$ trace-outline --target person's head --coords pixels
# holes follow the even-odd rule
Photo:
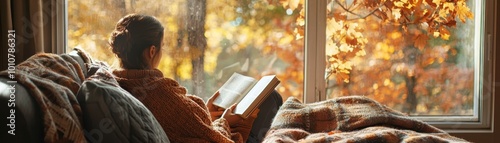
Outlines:
[[[151,16],[136,14],[129,14],[118,21],[115,27],[109,40],[110,47],[120,60],[122,68],[127,69],[152,69],[157,68],[162,55],[161,49],[164,32],[164,28],[159,21],[155,18]]]

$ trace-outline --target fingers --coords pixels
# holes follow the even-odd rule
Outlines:
[[[234,111],[237,105],[238,104],[234,104],[227,109],[231,109],[231,111]]]
[[[235,109],[237,104],[233,104],[233,105],[226,109],[225,110],[222,116],[225,117],[225,115],[233,114],[234,109]]]
[[[221,116],[223,116],[221,117],[228,119],[226,118],[230,113],[231,112],[229,108],[225,110]]]
[[[217,111],[225,111],[225,109],[221,107],[217,107],[216,105]]]
[[[260,111],[260,109],[256,108],[258,109],[255,109],[249,117],[253,118],[257,118],[258,114]]]
[[[215,94],[211,96],[207,102],[207,103],[211,103],[220,95],[219,91],[217,91],[214,93]]]
[[[209,113],[211,114],[211,115],[215,117],[218,117],[223,116],[221,115],[225,112],[221,111],[214,111]]]

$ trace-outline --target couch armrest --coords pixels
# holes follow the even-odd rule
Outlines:
[[[81,56],[80,55],[78,50],[73,50],[67,54],[69,55],[76,60],[79,64],[82,70],[85,77],[88,77],[88,69],[87,64],[89,63],[85,63],[85,62]]]
[[[43,125],[42,127],[43,121],[41,110],[37,107],[38,103],[29,94],[25,87],[18,83],[8,83],[9,79],[4,77],[0,77],[0,105],[3,107],[0,107],[0,116],[2,123],[7,123],[0,126],[0,130],[3,132],[0,136],[1,142],[24,142],[28,143],[41,142],[43,141]],[[12,130],[11,126],[13,127],[15,135],[9,134],[8,131]],[[12,123],[13,121],[13,126],[5,125]],[[13,84],[15,89],[10,88]],[[11,96],[11,92],[14,92],[13,96]],[[14,110],[14,114],[9,113]]]

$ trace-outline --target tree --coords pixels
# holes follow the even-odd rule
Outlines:
[[[188,15],[188,21],[186,26],[188,35],[188,41],[190,49],[192,66],[193,88],[193,92],[197,95],[201,95],[202,91],[204,91],[201,83],[204,79],[204,63],[205,51],[207,44],[206,38],[204,34],[205,32],[205,27],[206,5],[206,0],[189,0],[187,5]]]
[[[459,53],[461,46],[451,29],[457,27],[457,20],[464,23],[473,16],[467,5],[465,0],[453,0],[449,1],[435,0],[404,0],[398,1],[376,0],[361,1],[355,0],[329,0],[327,8],[327,75],[326,82],[330,97],[358,94],[369,96],[393,108],[412,114],[462,114],[465,109],[470,109],[473,86],[473,72],[471,66],[461,66],[463,62],[458,62],[459,56],[467,53]],[[305,1],[289,0],[279,0],[280,4],[288,8],[304,10],[296,5],[303,5]],[[451,71],[458,74],[460,78],[452,75]],[[296,20],[303,21],[303,15]],[[304,33],[297,32],[300,37]],[[436,106],[439,110],[433,110]],[[452,100],[457,98],[461,100]]]
[[[381,0],[329,0],[327,7],[327,62],[327,96],[333,97],[357,94],[365,95],[398,110],[413,114],[457,114],[468,113],[473,99],[473,63],[469,59],[470,49],[464,42],[468,33],[453,29],[457,27],[470,26],[472,15],[465,0],[401,0],[397,1]],[[140,0],[77,1],[70,0],[68,6],[68,26],[69,48],[79,46],[91,52],[94,58],[105,61],[116,67],[118,62],[108,48],[107,40],[116,22],[127,13],[141,13],[156,16],[165,27],[163,59],[158,67],[166,77],[174,78],[189,89],[189,93],[195,94],[206,99],[225,81],[225,77],[236,71],[258,78],[265,74],[276,74],[281,81],[278,90],[285,98],[292,96],[302,99],[303,94],[304,42],[304,27],[305,21],[304,0],[251,0],[229,1],[170,0],[160,2]]]

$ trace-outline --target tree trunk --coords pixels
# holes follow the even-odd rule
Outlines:
[[[404,78],[406,83],[407,93],[406,103],[403,107],[403,112],[409,113],[407,114],[413,113],[416,111],[416,107],[418,103],[418,100],[415,93],[414,89],[416,85],[416,81],[417,77],[415,77],[415,71],[409,71],[411,70],[415,70],[410,68],[408,72],[412,72],[412,74],[408,73]],[[404,51],[405,56],[404,61],[410,66],[416,66],[416,63],[419,56],[419,50],[414,47],[407,47],[403,49]]]
[[[192,92],[196,95],[201,96],[202,91],[204,91],[204,88],[202,84],[204,79],[204,54],[207,44],[206,37],[204,36],[205,30],[204,25],[205,27],[206,5],[206,0],[188,0],[187,8],[188,12],[187,13],[188,19],[187,23],[188,41],[190,49],[189,49],[191,54],[192,64],[193,91]]]
[[[416,95],[414,91],[414,88],[416,84],[416,80],[415,76],[405,76],[405,80],[407,89],[407,94],[406,103],[404,106],[403,110],[407,113],[413,113],[416,111],[417,101]]]
[[[174,54],[170,56],[173,56],[173,64],[174,64],[172,69],[173,76],[176,81],[180,81],[181,80],[180,76],[177,71],[178,71],[180,67],[185,56],[185,54],[180,54],[178,53],[183,53],[183,47],[187,44],[186,41],[186,36],[187,30],[186,26],[187,14],[186,15],[187,10],[183,9],[179,9],[177,16],[177,24],[179,28],[178,27],[177,34],[177,44],[175,48],[173,51]],[[187,7],[187,3],[183,3],[183,6]]]

